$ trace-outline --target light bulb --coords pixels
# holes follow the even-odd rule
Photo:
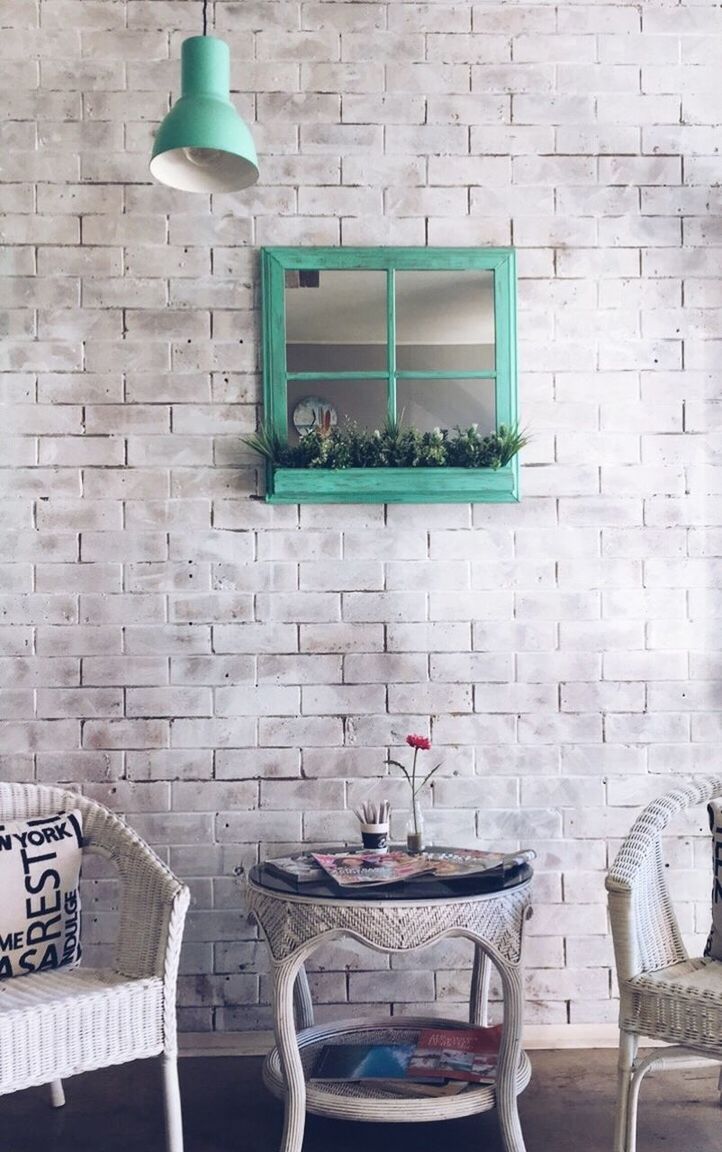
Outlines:
[[[204,148],[183,148],[183,152],[188,161],[197,167],[204,168],[210,167],[216,164],[223,155],[222,151],[216,149]]]

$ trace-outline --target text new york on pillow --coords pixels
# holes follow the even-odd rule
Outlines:
[[[77,964],[80,959],[80,900],[78,888],[82,858],[82,813],[77,810],[56,815],[0,824],[0,979]]]

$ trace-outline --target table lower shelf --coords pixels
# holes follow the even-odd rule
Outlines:
[[[423,1028],[469,1028],[461,1022],[436,1018],[410,1017],[392,1021],[342,1021],[306,1029],[298,1032],[298,1044],[306,1080],[306,1111],[331,1118],[372,1122],[401,1123],[459,1118],[491,1110],[496,1106],[495,1086],[470,1084],[459,1094],[452,1096],[428,1096],[397,1095],[370,1082],[319,1082],[308,1079],[320,1047],[327,1043],[414,1043]],[[278,1049],[274,1048],[266,1058],[263,1071],[264,1082],[270,1091],[281,1100],[285,1096],[285,1086]],[[517,1095],[523,1091],[531,1078],[531,1065],[526,1053],[522,1052],[516,1079]]]

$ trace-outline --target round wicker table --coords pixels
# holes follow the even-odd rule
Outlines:
[[[502,888],[481,877],[461,881],[418,879],[394,887],[341,896],[331,881],[298,887],[260,866],[252,869],[248,884],[249,905],[269,948],[272,963],[274,1028],[277,1044],[264,1063],[264,1083],[286,1106],[280,1152],[301,1152],[307,1111],[332,1118],[376,1122],[439,1121],[497,1109],[505,1152],[525,1152],[516,1099],[529,1081],[532,1069],[521,1046],[523,1005],[521,960],[524,923],[531,913],[531,868],[527,863],[505,874]],[[428,946],[448,936],[466,937],[475,945],[468,1024],[437,1018],[407,1017],[363,1022],[345,1021],[315,1027],[304,962],[324,943],[347,937],[386,954],[403,953]],[[327,1083],[308,1080],[319,1046],[328,1042],[411,1042],[424,1027],[463,1028],[486,1023],[490,964],[499,972],[504,1000],[504,1028],[496,1085],[469,1085],[456,1096],[401,1096],[369,1083]]]

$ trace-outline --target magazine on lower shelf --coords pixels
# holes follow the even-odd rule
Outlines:
[[[457,1095],[466,1090],[468,1084],[458,1080],[448,1080],[443,1082],[415,1080],[402,1080],[374,1081],[374,1088],[376,1092],[381,1092],[390,1096],[411,1098],[416,1097],[441,1097]]]
[[[403,1094],[414,1095],[412,1088],[415,1082],[420,1082],[417,1094],[454,1094],[447,1082],[490,1084],[495,1081],[503,1027],[498,1025],[491,1027],[457,1028],[435,1028],[421,1030],[415,1042],[397,1043],[360,1043],[326,1044],[320,1049],[310,1076],[312,1080],[332,1082],[372,1081],[390,1091],[395,1090],[397,1081]]]
[[[480,1083],[491,1083],[495,1081],[502,1035],[502,1025],[492,1027],[468,1029],[426,1029],[421,1032],[413,1055],[408,1066],[409,1077],[462,1080]]]
[[[408,1066],[416,1048],[416,1043],[367,1044],[326,1044],[321,1048],[313,1068],[312,1079],[335,1082],[406,1079]]]

